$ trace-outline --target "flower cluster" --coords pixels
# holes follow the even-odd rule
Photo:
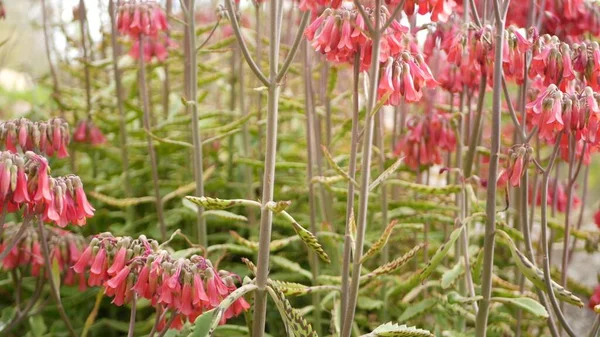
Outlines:
[[[456,6],[455,1],[451,0],[406,0],[404,7],[404,10],[407,15],[412,15],[416,13],[423,15],[431,13],[431,20],[435,22],[440,21],[444,22],[447,21]],[[396,5],[400,4],[401,0],[386,0],[386,4]],[[417,4],[419,10],[415,10]]]
[[[600,285],[597,285],[594,289],[593,293],[589,300],[588,305],[589,308],[593,310],[595,306],[600,305]]]
[[[113,303],[120,306],[131,301],[134,295],[150,300],[153,306],[168,309],[175,309],[179,314],[177,328],[184,318],[192,322],[203,312],[217,306],[223,298],[236,289],[235,283],[236,275],[225,271],[217,271],[209,260],[197,255],[187,258],[175,258],[166,251],[161,249],[156,241],[148,239],[143,235],[136,239],[128,237],[115,237],[108,232],[96,236],[82,254],[78,262],[72,268],[78,274],[82,274],[89,270],[88,286],[102,286],[108,296],[113,297]],[[249,304],[241,297],[224,314],[223,321],[238,315],[249,308]]]
[[[442,153],[454,151],[456,144],[456,139],[450,124],[450,116],[445,114],[435,112],[425,116],[416,116],[408,122],[408,131],[404,137],[400,139],[396,146],[395,154],[405,156],[405,162],[410,168],[415,169],[423,165],[438,165],[443,163]]]
[[[505,34],[502,60],[503,70],[506,78],[514,80],[517,84],[522,84],[525,77],[524,73],[526,53],[530,50],[532,43],[513,26],[510,26],[505,30]],[[531,29],[528,35],[534,37],[538,34],[535,29]]]
[[[6,11],[4,7],[3,1],[0,0],[0,19],[5,19],[6,17]]]
[[[140,35],[144,35],[148,36],[153,35],[157,35],[159,32],[168,30],[169,28],[168,22],[165,14],[158,4],[153,1],[127,1],[120,6],[117,19],[117,28],[121,34],[128,35],[136,39]]]
[[[595,212],[594,217],[594,222],[599,229],[600,229],[600,210],[599,210]]]
[[[557,2],[551,1],[536,0],[532,2],[526,1],[512,2],[509,7],[507,17],[507,24],[526,28],[529,24],[530,3],[534,5],[536,11],[542,13],[542,17],[537,18],[540,22],[540,31],[546,33],[558,36],[566,40],[578,40],[589,34],[597,37],[600,33],[600,8],[596,2],[587,0],[569,0]],[[456,12],[462,13],[464,0],[456,0],[457,3]],[[483,0],[475,0],[475,3],[478,8],[482,8]]]
[[[519,187],[522,175],[526,173],[533,150],[533,148],[528,144],[517,144],[510,148],[509,152],[508,167],[500,173],[498,180],[498,184],[502,184],[508,181],[512,187]]]
[[[328,8],[305,29],[305,36],[315,50],[325,55],[328,61],[336,63],[352,63],[356,53],[360,53],[360,67],[362,71],[367,70],[371,63],[372,41],[368,34],[368,30],[363,16],[349,3],[336,10]],[[407,38],[408,28],[394,20],[381,36],[379,62],[386,62],[388,58],[395,56],[412,47]],[[382,6],[381,22],[386,22],[390,15],[386,8]],[[363,8],[374,24],[374,14],[372,8]]]
[[[443,88],[453,93],[462,91],[464,86],[473,91],[478,91],[481,75],[490,73],[493,66],[490,56],[493,51],[493,35],[491,26],[485,26],[478,30],[468,27],[460,27],[454,19],[446,23],[438,23],[435,27],[431,26],[427,29],[429,33],[426,39],[423,51],[426,61],[439,67],[437,75]]]
[[[326,7],[336,9],[340,7],[342,3],[342,0],[299,0],[298,8],[303,11],[310,11],[314,13],[320,9]]]
[[[401,97],[404,97],[407,102],[415,102],[420,100],[422,96],[422,88],[427,87],[435,87],[438,83],[434,78],[428,66],[420,54],[412,55],[407,52],[403,52],[395,59],[390,57],[382,69],[378,89],[378,99],[389,97],[385,104],[389,104],[397,106],[401,103]]]
[[[133,44],[129,54],[132,58],[137,59],[143,55],[145,61],[148,62],[154,57],[161,62],[166,60],[169,48],[175,45],[164,32],[169,31],[169,26],[166,15],[160,6],[155,1],[142,1],[132,0],[124,3],[119,9],[117,20],[117,25],[118,31],[122,34],[130,36],[133,40]],[[143,50],[139,47],[143,39]]]
[[[58,158],[68,157],[67,147],[70,141],[69,126],[62,118],[53,118],[47,121],[33,122],[24,118],[18,119],[0,123],[0,142],[4,144],[6,150],[16,153],[18,145],[22,151],[39,151],[49,156],[56,154]]]
[[[589,86],[580,91],[562,92],[556,85],[552,84],[540,93],[536,99],[526,105],[528,120],[533,126],[538,126],[540,137],[552,143],[556,137],[556,133],[564,130],[571,133],[577,141],[582,140],[594,145],[600,144],[600,110],[598,104],[599,97]]]
[[[92,217],[95,210],[89,203],[83,189],[83,185],[79,177],[72,175],[54,178],[49,175],[49,168],[47,159],[30,151],[22,155],[0,150],[0,204],[10,212],[16,211],[23,206],[28,206],[28,212],[42,215],[45,221],[52,222],[61,227],[65,227],[69,222],[80,226],[86,224],[86,219]]]
[[[90,120],[84,120],[79,122],[74,132],[73,137],[73,141],[80,143],[85,143],[93,145],[100,145],[105,143],[106,139],[99,128]]]
[[[18,268],[29,268],[31,276],[38,277],[45,264],[42,251],[39,233],[33,226],[29,226],[25,229],[25,233],[19,238],[17,243],[9,243],[14,237],[23,224],[9,223],[5,223],[0,238],[0,255],[10,244],[13,246],[1,263],[2,270],[12,270]],[[71,267],[75,263],[79,260],[85,246],[85,240],[82,236],[57,228],[44,228],[45,234],[49,249],[51,261],[55,261],[62,278],[63,285],[79,285],[79,289],[82,291],[86,289],[85,277],[75,274]]]
[[[135,60],[139,59],[141,53],[143,56],[145,62],[150,62],[154,58],[161,62],[167,61],[168,53],[168,49],[173,48],[178,45],[170,39],[165,35],[158,35],[156,36],[143,36],[133,42],[133,44],[128,54]],[[143,52],[140,52],[140,39],[144,40],[143,48]]]
[[[563,182],[554,180],[550,180],[548,188],[547,203],[548,206],[552,206],[556,203],[556,210],[562,213],[566,212],[566,208],[568,201],[565,184]],[[540,207],[542,198],[541,193],[541,185],[537,185],[537,192],[536,205]],[[578,207],[581,202],[580,197],[574,193],[573,194],[572,208]],[[530,185],[529,190],[529,203],[532,204],[532,188]]]

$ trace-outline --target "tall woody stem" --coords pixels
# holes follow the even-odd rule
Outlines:
[[[113,62],[112,62],[117,108],[119,115],[119,127],[120,147],[123,176],[122,182],[126,197],[131,197],[132,193],[129,175],[129,165],[127,140],[126,119],[122,94],[122,90],[121,73],[118,67],[118,61],[117,61],[120,49],[117,43],[117,33],[116,18],[117,8],[114,0],[110,0],[109,4],[109,8],[111,24],[111,41]]]
[[[46,55],[49,66],[51,76],[53,85],[53,97],[56,102],[59,102],[59,98],[60,92],[59,82],[57,72],[52,61],[51,57],[50,38],[51,38],[48,32],[48,21],[47,16],[48,16],[46,4],[45,0],[41,0],[42,8],[43,31],[44,35],[44,40]],[[64,110],[60,107],[60,116],[64,119]],[[58,105],[60,106],[60,102]]]
[[[254,300],[253,337],[263,337],[266,324],[266,308],[267,304],[266,289],[269,267],[270,250],[269,246],[271,238],[272,224],[272,212],[266,207],[267,203],[273,200],[274,191],[278,121],[278,105],[280,86],[277,80],[279,61],[279,55],[281,23],[281,11],[279,7],[284,5],[282,0],[271,0],[270,5],[270,29],[268,93],[266,141],[266,153],[264,163],[264,169],[262,195],[262,205],[259,234],[259,246],[256,281],[257,289]],[[228,7],[233,13],[231,0],[228,0]]]
[[[151,163],[152,178],[154,191],[156,202],[157,214],[162,242],[167,239],[167,234],[166,225],[164,219],[162,200],[160,194],[157,158],[152,138],[150,134],[151,129],[150,122],[150,106],[149,101],[144,57],[143,55],[139,57],[139,92],[143,108],[143,123],[146,130],[147,138],[147,145]],[[139,35],[139,49],[144,51],[144,35]]]
[[[164,74],[162,98],[162,105],[164,118],[168,118],[169,111],[170,81],[168,61],[163,63]],[[168,19],[172,13],[172,0],[166,0],[165,12]],[[170,33],[168,29],[166,32],[168,38],[170,37]]]
[[[79,5],[79,24],[80,28],[81,40],[83,54],[84,70],[84,74],[86,94],[86,117],[91,120],[91,82],[89,65],[88,52],[86,40],[86,19],[87,21],[85,4],[84,0],[80,0]]]
[[[195,24],[194,16],[195,0],[186,0],[185,5],[187,9],[187,28],[185,32],[185,46],[184,50],[186,67],[185,78],[185,84],[187,103],[187,113],[191,116],[192,122],[192,137],[194,148],[194,154],[193,158],[194,162],[194,176],[196,184],[196,196],[204,196],[203,169],[203,160],[202,145],[198,123],[197,92],[197,66]],[[205,248],[207,245],[207,234],[206,223],[203,214],[203,208],[198,205],[197,218],[197,235],[199,243]]]
[[[380,16],[382,4],[381,0],[376,0],[374,12],[375,24],[375,29],[371,30],[372,48],[372,59],[369,76],[369,89],[366,119],[363,138],[362,165],[359,199],[359,207],[357,223],[357,231],[353,259],[352,277],[350,286],[348,290],[347,301],[345,308],[342,308],[344,315],[341,337],[350,337],[353,323],[358,295],[360,274],[362,264],[360,263],[363,252],[363,247],[367,221],[371,160],[373,141],[374,122],[372,113],[376,104],[379,72],[379,60],[381,32],[381,18]],[[366,23],[371,21],[370,17],[364,17]]]
[[[502,63],[504,32],[505,16],[500,7],[499,0],[494,0],[494,11],[496,15],[496,23],[494,77],[492,112],[492,122],[491,149],[488,180],[490,183],[487,190],[486,205],[486,216],[487,218],[484,237],[484,251],[481,290],[482,298],[476,318],[476,337],[486,337],[488,317],[492,287],[492,278],[495,242],[496,206],[496,200],[497,184],[495,184],[498,171],[498,166],[501,136],[500,132],[501,128],[502,73]]]
[[[267,206],[273,199],[274,192],[278,120],[278,107],[280,87],[280,81],[284,79],[286,73],[298,50],[310,13],[304,13],[292,46],[281,68],[279,70],[279,55],[283,7],[283,0],[274,0],[270,2],[269,63],[269,72],[268,77],[264,75],[250,54],[241,32],[236,16],[232,0],[226,0],[225,2],[235,36],[242,54],[253,73],[268,89],[266,145],[262,191],[262,204],[259,234],[259,244],[256,279],[255,279],[257,288],[254,300],[254,311],[252,337],[264,337],[266,322],[266,308],[267,304],[266,291],[268,278],[270,251],[269,246],[271,238],[273,212]]]
[[[356,171],[359,137],[359,96],[360,54],[357,50],[354,60],[353,71],[353,103],[352,116],[351,139],[351,145],[348,176],[353,179],[348,182],[348,187],[346,213],[346,221],[344,238],[343,255],[342,273],[341,296],[340,325],[344,326],[344,311],[347,306],[348,296],[351,253],[351,220],[354,216],[355,186],[353,182],[356,175]]]
[[[304,68],[305,100],[306,122],[307,162],[307,182],[309,190],[310,228],[311,232],[316,233],[317,229],[316,208],[317,208],[314,184],[312,183],[315,153],[316,150],[314,133],[316,132],[314,125],[313,96],[309,78],[312,74],[312,72],[308,50],[308,43],[303,43],[302,50]],[[316,292],[312,294],[314,310],[314,323],[317,334],[321,336],[321,318],[320,295]],[[310,251],[310,265],[311,269],[313,286],[317,285],[317,278],[319,275],[319,262],[318,257],[314,252]]]

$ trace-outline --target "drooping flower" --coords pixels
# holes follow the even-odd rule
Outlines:
[[[95,146],[104,144],[106,141],[106,139],[99,128],[90,120],[85,120],[79,122],[74,132],[73,136],[73,140],[78,143],[85,143],[90,144]]]
[[[195,255],[189,258],[175,258],[166,251],[161,249],[156,241],[148,239],[143,235],[136,239],[128,237],[115,237],[108,233],[103,233],[95,237],[73,267],[74,272],[83,276],[89,270],[88,285],[103,286],[106,295],[113,298],[113,303],[119,306],[130,302],[134,293],[139,297],[148,299],[152,305],[163,310],[175,310],[178,314],[178,323],[170,327],[180,328],[185,320],[192,322],[203,312],[214,308],[228,295],[236,289],[230,272],[217,272],[209,261],[202,257]],[[248,308],[247,302],[239,299],[226,314],[226,319],[236,316]]]
[[[132,0],[124,2],[119,8],[117,19],[117,27],[120,33],[125,35],[129,35],[136,38],[140,35],[155,35],[159,32],[165,31],[169,29],[169,25],[165,14],[161,7],[154,1],[143,1]]]
[[[405,156],[404,162],[411,168],[416,169],[421,166],[425,166],[438,165],[443,163],[443,153],[454,151],[456,144],[456,139],[449,122],[449,116],[444,114],[434,112],[424,116],[416,116],[408,122],[408,130],[406,135],[400,139],[396,146],[395,154]]]
[[[4,143],[5,149],[17,154],[19,146],[21,152],[32,151],[40,152],[50,156],[56,154],[58,158],[63,158],[68,156],[67,147],[70,141],[69,126],[65,121],[59,118],[53,118],[47,121],[33,122],[23,117],[18,119],[0,123],[0,142]]]
[[[346,3],[338,9],[327,8],[309,24],[304,33],[314,50],[324,55],[328,61],[338,64],[343,63],[352,64],[355,56],[359,52],[360,60],[360,68],[363,72],[368,69],[371,63],[372,43],[365,20],[352,3]],[[396,56],[403,51],[411,49],[411,42],[408,36],[408,28],[401,25],[397,20],[392,20],[390,24],[381,35],[379,62],[384,62],[390,57]],[[363,7],[364,11],[373,25],[375,22],[373,8]],[[391,14],[382,6],[381,22],[386,22]]]
[[[38,230],[33,225],[26,228],[24,234],[19,238],[15,238],[22,224],[8,222],[3,225],[3,231],[0,237],[0,254],[10,245],[14,245],[10,252],[0,264],[1,268],[5,270],[11,270],[19,268],[23,271],[28,271],[31,276],[38,277],[41,271],[45,266],[45,261],[42,254],[40,238]],[[85,290],[86,286],[83,277],[79,276],[70,268],[72,264],[78,261],[84,255],[82,251],[85,246],[83,237],[81,236],[61,229],[44,227],[43,229],[47,242],[49,248],[50,258],[58,267],[58,271],[62,279],[62,284],[69,286],[73,286],[78,285],[81,291]],[[10,243],[11,240],[17,240],[17,242]]]

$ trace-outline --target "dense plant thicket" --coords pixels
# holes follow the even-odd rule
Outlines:
[[[600,221],[592,166],[600,144],[600,7],[595,1],[415,0],[290,0],[208,2],[135,0],[99,2],[96,11],[87,11],[91,1],[79,0],[70,22],[63,22],[56,3],[40,0],[41,21],[49,74],[37,84],[45,90],[45,101],[37,100],[25,117],[13,114],[7,92],[0,125],[0,336],[372,336],[598,336],[600,325],[600,287],[582,283],[581,273],[597,274]],[[101,38],[91,38],[89,15],[99,16]],[[577,259],[589,259],[589,271],[574,268]],[[11,17],[10,7],[0,3],[0,18]],[[56,50],[58,41],[67,45],[66,50]]]

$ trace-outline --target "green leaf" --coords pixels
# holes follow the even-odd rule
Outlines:
[[[286,327],[287,331],[292,333],[294,337],[318,337],[317,333],[313,329],[311,325],[306,321],[298,311],[293,308],[282,292],[278,287],[271,283],[267,288],[268,291],[275,303],[280,313]]]
[[[187,337],[208,337],[212,336],[221,319],[222,316],[231,305],[240,298],[247,293],[255,290],[257,286],[253,284],[245,284],[231,293],[224,299],[221,302],[217,307],[209,311],[205,312],[196,319],[193,330]]]
[[[225,210],[208,210],[202,213],[204,217],[210,216],[214,216],[228,220],[236,221],[247,222],[248,220],[245,216],[236,214]]]
[[[54,281],[54,283],[56,287],[57,296],[60,296],[61,278],[60,271],[60,267],[57,259],[53,259],[52,262],[52,277]]]
[[[388,180],[388,184],[393,185],[400,186],[413,191],[417,192],[421,194],[434,195],[447,195],[460,192],[462,190],[462,186],[458,185],[433,186],[414,183],[401,180],[397,179]]]
[[[518,250],[514,242],[507,233],[501,230],[497,230],[496,232],[503,242],[507,244],[511,252],[512,257],[522,274],[537,287],[547,292],[548,290],[546,286],[544,273],[538,268],[523,254]],[[557,283],[550,279],[551,286],[555,296],[560,300],[583,308],[584,304],[578,297]]]
[[[353,185],[357,187],[359,186],[357,182],[345,171],[340,167],[339,167],[328,150],[326,146],[322,145],[321,147],[324,155],[327,161],[332,168],[337,172],[347,181],[351,181]]]
[[[409,327],[406,325],[399,325],[395,323],[389,322],[378,327],[370,333],[362,336],[363,337],[435,337],[435,335],[430,332],[426,330],[419,329],[415,327]]]
[[[504,297],[492,297],[491,301],[507,304],[511,304],[516,306],[533,314],[538,317],[543,318],[548,318],[549,315],[544,306],[535,300],[527,297],[508,298]]]
[[[190,201],[196,204],[204,207],[210,210],[221,210],[226,209],[237,206],[251,206],[260,208],[261,204],[255,201],[242,199],[230,199],[230,200],[214,198],[202,196],[201,197],[189,196],[184,197]]]
[[[29,317],[29,320],[30,330],[33,335],[34,336],[39,337],[43,336],[46,332],[47,331],[47,327],[44,322],[44,317],[41,315],[37,315]]]
[[[398,160],[376,178],[369,186],[369,191],[373,191],[376,187],[391,176],[391,175],[397,171],[404,159],[404,157],[400,157]]]
[[[357,307],[363,310],[376,310],[382,308],[384,303],[383,301],[370,298],[371,297],[363,296],[359,296],[358,299],[357,303]]]
[[[389,274],[395,271],[401,267],[419,252],[419,251],[426,246],[423,244],[419,244],[413,248],[408,252],[402,256],[377,268],[373,271],[365,275],[361,276],[360,281],[364,282],[373,278],[380,275]]]
[[[374,243],[371,247],[362,257],[359,263],[362,264],[369,258],[376,254],[386,245],[389,238],[390,237],[397,222],[396,220],[392,220],[386,227],[380,238]]]
[[[302,268],[299,264],[281,256],[277,255],[271,255],[270,259],[272,263],[280,267],[285,269],[299,274],[310,280],[312,278],[312,274],[308,271]]]
[[[463,229],[462,225],[461,227],[455,229],[451,234],[447,242],[442,244],[435,253],[429,261],[426,266],[421,272],[420,277],[421,282],[431,275],[431,274],[444,259],[450,250],[453,245],[456,242]]]
[[[454,267],[445,272],[442,276],[441,282],[441,286],[444,290],[448,288],[455,282],[457,278],[461,276],[465,271],[464,263],[461,261],[455,264]]]
[[[290,214],[283,210],[278,213],[287,219],[292,225],[294,230],[301,240],[311,249],[318,255],[320,259],[329,264],[331,261],[329,257],[320,244],[314,234],[300,225],[298,223]]]
[[[211,328],[214,321],[219,321],[222,314],[218,307],[204,313],[195,319],[194,326],[194,330],[187,337],[207,337],[211,336]]]
[[[332,67],[328,69],[330,69],[328,81],[327,86],[327,97],[331,97],[334,90],[335,89],[338,77],[338,68],[336,67]]]
[[[240,244],[253,250],[258,250],[258,244],[259,243],[250,241],[244,238],[236,232],[234,231],[230,231],[230,235],[233,237],[236,242]]]
[[[428,298],[408,307],[402,314],[398,319],[398,321],[406,321],[430,309],[438,303],[438,299],[434,298]],[[389,336],[394,336],[393,334]],[[383,336],[385,335],[380,335]]]
[[[483,266],[483,260],[484,252],[483,248],[481,248],[478,253],[475,261],[472,268],[473,272],[473,276],[472,274],[473,279],[477,280],[481,279],[481,275]]]

